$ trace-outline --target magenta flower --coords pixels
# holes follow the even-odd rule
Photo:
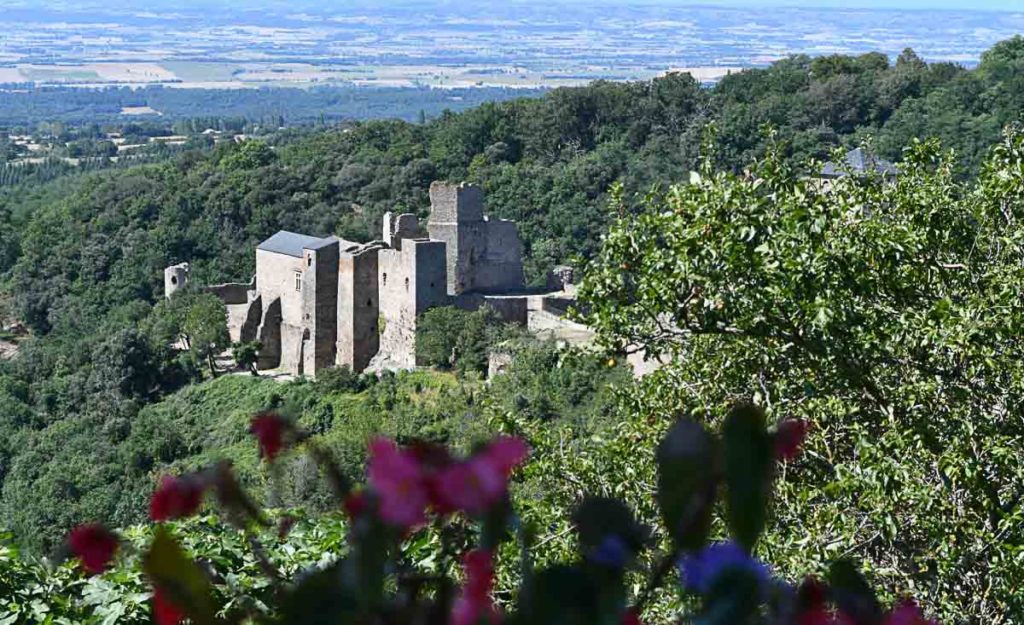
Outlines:
[[[416,458],[411,452],[399,449],[394,442],[383,438],[374,438],[369,445],[368,479],[378,496],[380,517],[389,524],[406,529],[422,524],[425,520],[425,511],[429,501],[427,485],[424,472]]]
[[[500,618],[491,597],[494,581],[494,571],[493,554],[490,550],[476,549],[466,553],[463,557],[463,564],[465,576],[465,582],[452,610],[451,625],[498,625]]]
[[[937,621],[926,619],[917,603],[912,599],[905,599],[900,602],[892,609],[883,622],[883,625],[938,625]]]
[[[507,476],[511,471],[525,460],[529,453],[529,447],[520,437],[499,436],[485,448],[483,454],[487,460],[502,471]]]
[[[460,510],[472,515],[480,515],[504,497],[507,491],[509,475],[513,469],[525,459],[528,453],[528,447],[521,439],[510,437],[499,437],[480,452],[466,461],[453,464],[439,471],[435,477],[432,491],[436,499],[435,506],[439,511]]]
[[[79,559],[83,569],[90,575],[102,573],[108,568],[119,547],[118,537],[100,524],[88,524],[78,526],[71,531],[68,537],[68,546],[73,554]]]

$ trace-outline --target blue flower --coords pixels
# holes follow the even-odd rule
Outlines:
[[[601,543],[591,551],[590,558],[594,563],[613,568],[620,568],[624,567],[633,554],[628,546],[618,535],[610,534],[605,536]]]
[[[684,585],[688,590],[704,595],[710,592],[721,575],[728,571],[739,571],[748,573],[757,580],[759,588],[766,589],[770,581],[769,569],[762,563],[753,558],[742,548],[734,542],[712,544],[701,551],[681,558],[679,564]]]

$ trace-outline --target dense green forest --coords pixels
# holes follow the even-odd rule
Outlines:
[[[791,187],[837,149],[867,142],[881,155],[899,162],[916,138],[937,137],[955,156],[912,149],[910,167],[927,193],[902,184],[896,198],[848,189],[826,218],[842,221],[846,209],[864,202],[922,210],[966,197],[995,197],[1020,205],[1020,163],[1012,151],[985,165],[1005,126],[1020,122],[1024,103],[1024,37],[990,49],[975,71],[944,63],[926,64],[908,50],[892,64],[882,55],[786,59],[764,69],[733,74],[709,90],[683,74],[639,83],[601,83],[445,114],[425,123],[382,121],[175,154],[160,162],[114,171],[65,175],[43,185],[18,185],[0,193],[0,269],[4,276],[4,316],[25,323],[32,335],[18,339],[18,355],[0,364],[0,527],[11,528],[18,543],[39,554],[53,549],[70,526],[84,519],[127,525],[143,520],[154,475],[226,455],[238,461],[251,486],[262,485],[253,450],[238,448],[250,411],[285,408],[327,439],[348,467],[360,466],[365,435],[376,430],[466,444],[512,414],[534,443],[556,451],[566,441],[583,451],[571,461],[588,485],[626,496],[648,515],[637,491],[651,467],[630,467],[624,460],[648,448],[667,407],[683,405],[693,382],[665,373],[656,391],[680,393],[672,400],[634,390],[619,365],[542,345],[523,347],[523,370],[508,382],[484,386],[468,366],[457,372],[470,381],[458,385],[448,373],[400,375],[369,381],[339,374],[337,380],[283,384],[235,376],[203,382],[203,364],[169,346],[178,330],[171,305],[161,304],[163,267],[187,259],[199,283],[250,277],[255,243],[280,229],[365,240],[376,237],[384,210],[427,211],[427,186],[435,179],[471,180],[485,187],[490,213],[517,221],[524,240],[528,278],[538,284],[553,264],[598,258],[591,298],[634,305],[638,296],[652,297],[655,314],[683,314],[657,295],[679,295],[682,282],[650,283],[647,292],[619,292],[607,282],[639,261],[646,272],[684,266],[678,257],[638,258],[628,243],[601,244],[610,226],[635,214],[670,215],[657,200],[672,183],[690,183],[724,211],[715,223],[728,223],[738,197],[761,197],[745,170],[768,154],[778,170],[771,175],[799,208],[779,217],[804,237],[806,188]],[[872,390],[844,364],[811,351],[837,375],[816,404],[843,435],[843,449],[827,448],[824,432],[818,439],[822,454],[859,454],[860,464],[831,459],[807,474],[821,487],[825,476],[848,470],[829,493],[848,498],[869,485],[880,517],[850,515],[879,533],[877,538],[815,515],[818,537],[871,560],[892,591],[921,587],[944,614],[977,613],[989,619],[1010,605],[1009,587],[989,588],[997,575],[1020,581],[1018,533],[1003,529],[1023,512],[1008,485],[964,514],[955,540],[972,546],[950,556],[932,535],[900,534],[926,514],[945,515],[934,498],[915,491],[913,514],[894,516],[888,495],[922,479],[935,464],[896,466],[875,447],[857,447],[887,419],[901,424],[885,452],[935,451],[935,432],[915,430],[943,400],[965,403],[948,418],[967,427],[971,416],[990,408],[1003,385],[975,397],[973,387],[999,375],[983,354],[969,352],[977,380],[948,382],[896,376],[885,385],[914,384],[882,405],[849,396]],[[790,353],[769,351],[771,367],[759,369],[741,352],[717,352],[705,344],[703,376],[738,367],[699,399],[713,414],[725,397],[751,393],[792,363]],[[598,307],[607,346],[622,347],[637,339],[684,360],[690,352],[628,319]],[[953,369],[971,361],[957,351],[984,331],[1000,336],[1009,330],[978,313],[978,328],[970,330],[967,312],[955,317],[962,333],[939,341],[931,334],[906,338],[947,349],[951,360],[921,365]],[[963,251],[943,238],[978,229],[955,210],[976,210],[951,203],[951,210],[900,217],[936,221],[923,231],[924,250]],[[853,258],[866,276],[881,264],[900,274],[904,250],[922,243],[915,230],[891,247],[826,260],[834,270]],[[1005,458],[1019,436],[986,422],[1000,442],[996,467],[951,463],[947,480],[1011,475],[1017,466]],[[324,494],[307,486],[316,468],[295,463],[280,503],[317,508]],[[810,327],[829,327],[831,312],[812,297],[820,283],[785,284]],[[845,345],[868,354],[880,370],[916,356],[844,336]],[[779,292],[739,312],[750,330],[768,332]],[[755,189],[726,185],[702,191],[691,171],[734,173]],[[753,279],[747,270],[731,273],[709,261],[692,269],[739,289]],[[816,503],[811,492],[784,484],[791,524]],[[1016,541],[989,572],[970,567],[998,541]],[[566,483],[540,500],[564,506],[583,488]],[[785,401],[801,406],[805,383],[781,376]],[[954,313],[921,304],[921,325],[938,324]],[[858,308],[855,316],[835,322],[858,328],[883,321]],[[968,286],[939,284],[932,293],[955,303]],[[752,232],[737,233],[749,242],[773,228],[767,208]],[[534,493],[544,492],[544,465],[527,470]],[[915,288],[909,276],[885,303],[891,307]],[[640,228],[645,246],[661,251],[667,240]],[[985,285],[1014,270],[1010,261],[991,267]],[[922,571],[901,572],[912,552],[923,552]],[[893,471],[900,483],[853,479]],[[783,529],[771,539],[776,546],[800,540]],[[966,530],[978,518],[989,524],[980,538]],[[814,374],[814,359],[798,361],[800,373]],[[802,261],[796,252],[781,266],[793,271]],[[986,221],[991,233],[1016,229]],[[824,285],[842,296],[846,283]],[[969,570],[963,587],[949,581]],[[751,250],[731,260],[740,268]],[[667,205],[677,212],[682,191]],[[771,350],[779,335],[764,334]],[[882,234],[885,220],[868,224]]]

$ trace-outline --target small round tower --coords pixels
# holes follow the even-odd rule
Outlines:
[[[168,267],[164,270],[164,283],[165,297],[169,298],[178,290],[184,287],[187,283],[189,279],[190,269],[189,263],[186,262]]]

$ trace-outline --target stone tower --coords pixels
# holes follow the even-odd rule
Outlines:
[[[484,215],[484,194],[480,187],[465,183],[457,184],[435,181],[430,188],[431,211],[427,227],[431,239],[445,242],[447,247],[447,276],[448,294],[455,295],[472,292],[489,293],[502,293],[521,289],[524,282],[522,259],[522,248],[516,225],[510,221],[489,218]]]
[[[165,297],[169,298],[178,290],[182,288],[188,283],[190,272],[190,267],[189,263],[185,262],[165,268],[164,273],[164,285]]]

